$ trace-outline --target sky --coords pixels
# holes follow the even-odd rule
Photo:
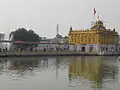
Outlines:
[[[25,28],[29,30],[30,29],[34,30],[35,32],[41,36],[50,38],[55,37],[56,33],[56,25],[59,24],[59,34],[63,35],[64,36],[68,35],[69,29],[71,25],[75,30],[86,29],[90,28],[91,26],[91,21],[92,21],[94,16],[93,13],[93,9],[95,8],[98,14],[99,11],[100,18],[104,21],[104,22],[107,26],[107,27],[111,29],[116,28],[116,32],[120,32],[120,10],[119,12],[120,6],[120,1],[118,0],[0,0],[0,32],[2,32],[6,34],[6,36],[8,36],[10,32],[15,30],[19,28]]]

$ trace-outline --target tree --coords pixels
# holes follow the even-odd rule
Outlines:
[[[32,30],[28,30],[28,31],[24,28],[19,28],[15,31],[12,31],[9,36],[9,39],[13,34],[13,39],[11,40],[15,41],[19,41],[32,42],[39,42],[40,40],[39,35],[37,34]],[[14,44],[16,48],[20,48],[25,49],[30,46],[32,47],[36,47],[38,45],[36,44]]]
[[[66,37],[65,35],[64,39],[68,39],[67,35]]]
[[[55,38],[64,38],[61,36],[63,35],[57,34]]]

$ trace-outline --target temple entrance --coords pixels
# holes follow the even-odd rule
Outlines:
[[[93,47],[90,47],[90,52],[93,52]]]
[[[108,50],[108,48],[106,48],[106,53]]]
[[[82,47],[81,51],[84,52],[85,52],[85,47]]]

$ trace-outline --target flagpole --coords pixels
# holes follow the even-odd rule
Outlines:
[[[95,24],[95,14],[93,14],[93,21]]]
[[[100,20],[100,16],[98,11],[98,14],[97,19]]]
[[[93,13],[93,19],[91,23],[91,27],[94,25],[95,21],[95,15]]]

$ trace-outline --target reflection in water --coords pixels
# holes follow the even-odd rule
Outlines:
[[[94,56],[94,57],[83,56],[81,57],[52,57],[28,58],[13,58],[6,60],[2,59],[1,61],[0,59],[0,79],[1,79],[6,80],[5,84],[3,84],[2,80],[0,82],[2,84],[3,88],[6,86],[6,82],[9,87],[10,88],[2,89],[0,86],[0,90],[16,90],[12,88],[16,85],[14,82],[14,81],[18,81],[19,82],[17,90],[59,90],[61,88],[64,90],[70,90],[68,89],[77,90],[81,90],[86,89],[84,90],[99,89],[106,90],[105,87],[111,88],[110,85],[113,85],[113,83],[117,82],[120,82],[119,80],[120,76],[119,74],[120,72],[120,65],[116,62],[118,61],[120,62],[117,57],[106,57]],[[43,85],[47,83],[47,86],[45,86]],[[34,84],[34,88],[31,88],[33,87],[32,85]],[[84,87],[80,87],[81,84]],[[29,84],[27,83],[31,83],[31,86]],[[114,82],[111,84],[112,83],[110,83],[108,82]],[[24,83],[25,83],[25,85],[21,84]],[[11,80],[10,82],[9,80],[10,78]],[[26,89],[26,85],[28,89]],[[120,89],[115,89],[117,90],[119,90]],[[47,88],[48,85],[49,88]],[[114,89],[110,89],[113,90],[115,90]],[[32,76],[32,80],[31,78]]]
[[[22,78],[29,75],[30,76],[36,75],[34,74],[37,72],[45,71],[45,69],[52,68],[55,70],[56,74],[56,79],[57,77],[59,73],[58,74],[58,69],[62,66],[66,65],[68,63],[65,63],[67,59],[58,57],[54,58],[47,58],[43,57],[45,58],[38,58],[34,60],[35,59],[32,59],[28,60],[30,59],[24,60],[26,59],[21,59],[5,60],[0,60],[0,72],[1,74],[5,73],[5,72],[9,74],[9,76],[13,76],[14,78],[16,75],[16,78]],[[61,64],[63,65],[60,65]]]
[[[36,69],[41,70],[48,67],[48,58],[43,58],[45,59],[37,60],[5,60],[7,61],[3,60],[0,60],[0,70],[1,74],[7,72],[10,76],[14,76],[15,77],[16,75],[17,78],[21,78],[27,75],[34,75],[35,68]]]
[[[115,78],[116,80],[117,67],[112,65],[106,65],[103,60],[102,57],[86,57],[82,56],[84,57],[75,57],[74,61],[69,65],[69,78],[70,82],[74,79],[79,79],[79,80],[81,79],[77,77],[83,77],[83,78],[88,80],[92,82],[89,82],[90,84],[92,83],[92,87],[97,88],[101,88],[103,84],[105,81],[105,79],[110,78],[114,80]],[[83,83],[85,83],[84,81]],[[87,81],[86,83],[88,83]]]

